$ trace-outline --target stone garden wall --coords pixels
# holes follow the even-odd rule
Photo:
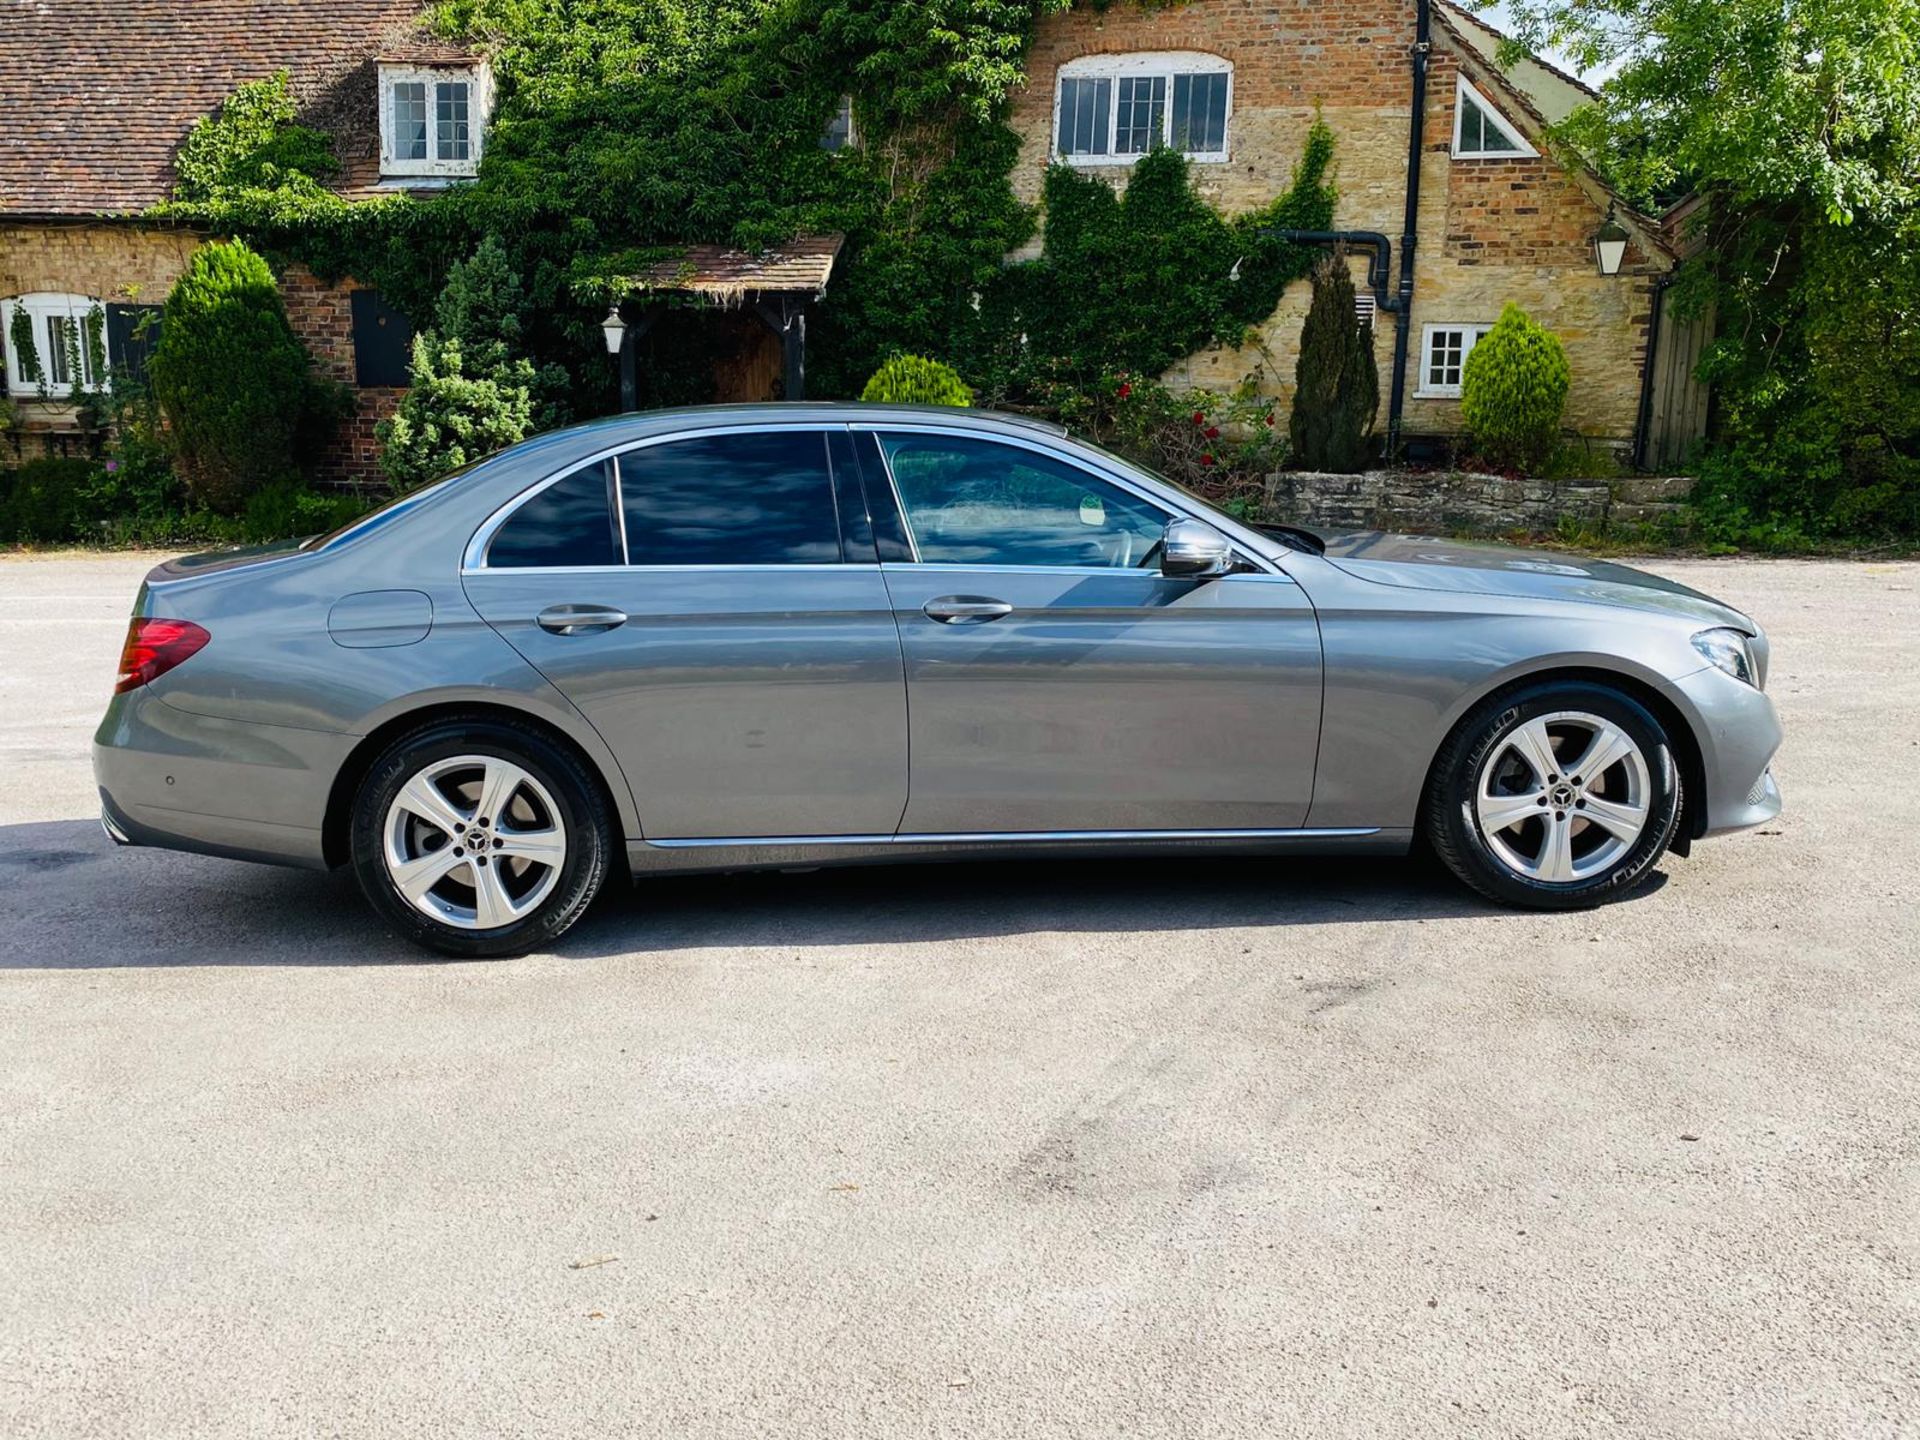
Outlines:
[[[1634,477],[1618,481],[1513,479],[1485,474],[1376,471],[1353,475],[1284,471],[1268,477],[1267,519],[1333,531],[1378,529],[1449,534],[1495,535],[1552,532],[1565,519],[1591,530],[1619,527],[1685,528],[1686,499],[1694,482],[1687,478]]]

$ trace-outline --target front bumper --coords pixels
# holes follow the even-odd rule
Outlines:
[[[333,780],[350,752],[356,737],[282,727],[256,725],[184,712],[168,705],[149,688],[115,696],[94,738],[93,769],[102,800],[102,826],[116,843],[169,848],[266,863],[325,869],[323,827]]]
[[[1675,683],[1692,712],[1695,735],[1699,743],[1705,789],[1704,819],[1695,823],[1695,835],[1712,836],[1754,827],[1779,817],[1783,801],[1770,767],[1783,737],[1776,709],[1767,694],[1710,666]],[[1689,806],[1698,803],[1689,795]]]

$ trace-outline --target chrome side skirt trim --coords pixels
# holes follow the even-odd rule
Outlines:
[[[1176,830],[947,833],[877,835],[664,839],[646,840],[645,845],[663,849],[885,845],[941,845],[954,844],[1131,842],[1292,839],[1363,838],[1381,834],[1380,827],[1359,828]]]

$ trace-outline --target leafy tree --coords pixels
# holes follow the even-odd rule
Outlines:
[[[1372,325],[1358,318],[1355,290],[1344,254],[1322,258],[1312,271],[1312,302],[1303,325],[1300,352],[1296,366],[1296,390],[1289,425],[1293,463],[1302,469],[1352,474],[1363,469],[1372,452],[1373,429],[1378,407],[1378,371],[1374,357]]]
[[[899,355],[885,362],[867,383],[861,398],[868,403],[937,405],[967,407],[972,402],[972,392],[955,370],[939,362],[915,355]]]
[[[313,375],[310,356],[292,330],[272,272],[262,257],[238,241],[205,245],[197,250],[165,303],[161,336],[148,365],[151,390],[165,417],[179,472],[190,498],[222,514],[236,514],[250,495],[267,485],[297,476],[296,454],[308,451],[298,442],[341,415],[342,391]]]
[[[408,391],[395,415],[378,426],[382,468],[403,488],[423,483],[503,448],[560,419],[565,372],[538,371],[524,353],[526,293],[498,237],[488,236],[467,261],[454,265],[437,307],[434,327],[413,337]]]
[[[1467,357],[1462,376],[1462,415],[1472,440],[1484,457],[1499,465],[1538,470],[1550,461],[1559,443],[1560,426],[1570,388],[1570,369],[1559,338],[1535,322],[1518,305],[1508,302],[1495,326],[1475,345]]]
[[[1699,499],[1730,538],[1920,530],[1920,254],[1920,0],[1513,0],[1522,44],[1560,46],[1584,66],[1611,69],[1598,100],[1559,127],[1558,142],[1596,161],[1632,197],[1650,207],[1693,188],[1704,197],[1692,238],[1700,244],[1675,296],[1685,312],[1715,315],[1718,333],[1701,366],[1716,388],[1718,421]]]

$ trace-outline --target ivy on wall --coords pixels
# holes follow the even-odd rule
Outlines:
[[[569,370],[579,413],[613,408],[615,379],[598,328],[604,305],[634,272],[692,242],[762,248],[803,232],[843,231],[849,241],[810,335],[809,389],[822,396],[852,396],[887,355],[912,352],[950,359],[988,400],[1046,403],[1053,390],[1120,370],[1151,374],[1206,344],[1237,341],[1307,269],[1309,255],[1261,233],[1270,227],[1327,228],[1332,137],[1316,123],[1291,188],[1259,212],[1225,219],[1195,194],[1180,156],[1162,152],[1141,160],[1122,196],[1103,180],[1056,167],[1045,183],[1046,247],[1037,262],[1009,267],[1004,258],[1032,238],[1038,218],[1008,183],[1021,143],[1005,118],[1038,19],[1070,0],[443,0],[433,15],[438,30],[491,54],[499,98],[479,179],[427,200],[399,196],[349,203],[325,187],[334,163],[326,138],[300,124],[284,76],[242,88],[183,148],[180,186],[163,215],[243,238],[277,259],[303,261],[325,279],[352,274],[425,323],[450,270],[488,235],[499,236],[527,298],[526,359]],[[853,94],[859,145],[830,154],[819,138],[846,93]],[[712,357],[688,356],[690,387]]]

